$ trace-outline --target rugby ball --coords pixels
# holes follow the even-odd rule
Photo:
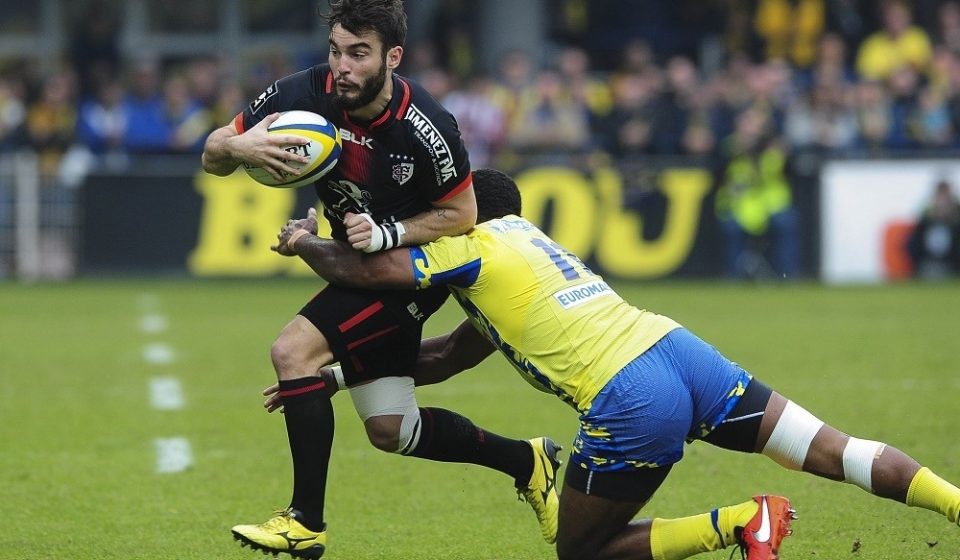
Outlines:
[[[340,134],[337,128],[323,116],[309,111],[293,110],[281,113],[278,119],[268,127],[268,134],[299,136],[307,140],[307,144],[299,145],[294,144],[283,146],[284,150],[307,157],[309,161],[304,164],[292,161],[291,165],[301,170],[300,175],[287,174],[279,181],[261,167],[243,166],[251,178],[266,186],[281,188],[294,188],[311,184],[335,167],[338,161],[342,146]]]

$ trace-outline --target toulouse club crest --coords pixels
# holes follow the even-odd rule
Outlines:
[[[392,179],[402,186],[404,184],[411,179],[413,175],[414,164],[405,162],[393,165],[392,170]]]

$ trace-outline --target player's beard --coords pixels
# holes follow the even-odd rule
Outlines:
[[[335,101],[340,108],[347,111],[352,111],[363,107],[373,102],[377,97],[385,84],[387,72],[387,66],[384,60],[377,75],[372,77],[361,84],[355,96],[352,97],[338,92],[335,96]]]

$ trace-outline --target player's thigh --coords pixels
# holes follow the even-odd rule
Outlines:
[[[300,310],[300,314],[325,336],[335,360],[339,362],[348,385],[382,377],[410,375],[414,369],[419,351],[423,322],[442,305],[448,294],[447,290],[400,291],[376,291],[327,286]]]
[[[754,378],[747,387],[739,402],[720,426],[703,439],[708,442],[721,447],[737,451],[763,453],[788,468],[799,469],[839,481],[843,478],[842,455],[848,436],[818,419],[801,407]]]
[[[333,355],[325,336],[309,321],[298,314],[283,328],[271,348],[271,358],[279,379],[293,379],[316,375],[319,368],[333,362]]]
[[[725,449],[749,453],[760,452],[766,443],[783,409],[785,402],[781,396],[757,379],[751,379],[734,407],[714,430],[702,438],[704,441]]]
[[[590,558],[626,528],[635,515],[640,511],[643,503],[621,502],[584,494],[565,485],[560,497],[558,530],[556,548],[560,560]]]
[[[567,468],[564,486],[560,499],[557,551],[560,558],[596,558],[601,551],[612,553],[616,550],[636,550],[649,544],[649,524],[631,525],[631,521],[657,490],[670,471],[671,467],[654,468],[608,472],[591,471],[584,466],[571,463]]]
[[[835,480],[844,480],[843,453],[850,438],[846,434],[827,424],[796,403],[774,391],[765,413],[765,418],[758,437],[758,450],[789,468],[798,469]]]

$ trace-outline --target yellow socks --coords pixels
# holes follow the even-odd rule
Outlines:
[[[650,536],[652,556],[654,560],[680,560],[699,553],[721,549],[735,543],[734,527],[744,527],[758,511],[759,505],[753,500],[738,505],[719,508],[708,513],[677,519],[653,519]]]
[[[923,467],[916,474],[909,487],[906,499],[906,505],[919,507],[938,512],[946,516],[952,523],[957,524],[960,517],[960,489],[934,474],[929,468]]]

